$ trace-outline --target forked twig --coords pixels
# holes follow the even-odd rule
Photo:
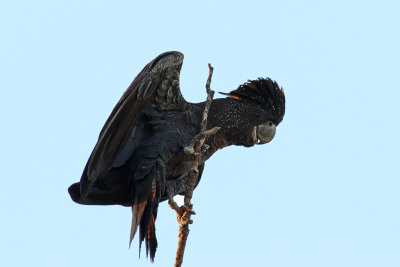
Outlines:
[[[208,63],[209,73],[206,85],[207,98],[201,124],[200,125],[200,133],[194,137],[192,141],[189,146],[185,147],[185,153],[194,155],[193,163],[188,175],[188,181],[185,193],[184,204],[187,207],[191,210],[192,208],[191,200],[193,196],[193,191],[195,187],[198,175],[198,171],[199,161],[204,150],[203,148],[205,139],[210,136],[218,132],[221,127],[215,127],[209,130],[206,130],[208,114],[215,91],[210,89],[211,80],[213,72],[213,67]],[[179,233],[177,253],[176,254],[175,267],[179,267],[182,265],[184,253],[189,232],[189,224],[191,215],[193,212],[189,211],[185,211],[183,215],[187,220],[181,220],[180,224]]]

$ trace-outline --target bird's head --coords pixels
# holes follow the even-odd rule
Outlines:
[[[264,144],[270,142],[274,137],[276,132],[276,128],[282,120],[285,112],[285,96],[283,91],[276,82],[268,78],[266,79],[260,78],[256,80],[250,80],[246,83],[241,85],[235,90],[228,93],[221,93],[229,97],[225,100],[224,116],[219,118],[223,133],[228,142],[236,145],[251,146],[258,144]]]

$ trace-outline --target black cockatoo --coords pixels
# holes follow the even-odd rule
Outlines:
[[[183,54],[178,52],[167,52],[160,55],[144,67],[128,88],[113,110],[100,133],[96,144],[86,165],[79,183],[72,184],[69,188],[69,194],[76,203],[90,205],[120,205],[132,207],[131,241],[140,225],[140,244],[145,240],[146,252],[150,254],[150,259],[154,260],[157,244],[155,232],[155,222],[159,203],[167,199],[172,202],[175,195],[184,193],[185,184],[192,161],[191,157],[184,153],[184,149],[199,132],[205,102],[196,104],[185,101],[180,91],[179,78],[183,60]],[[213,100],[208,116],[207,130],[217,126],[221,127],[218,133],[205,140],[209,147],[200,160],[197,184],[201,177],[205,161],[219,149],[231,145],[251,146],[270,142],[275,134],[276,128],[282,120],[285,112],[285,97],[283,91],[274,80],[261,78],[245,83],[229,93],[223,93],[228,97]]]

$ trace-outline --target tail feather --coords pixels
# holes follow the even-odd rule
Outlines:
[[[150,251],[150,259],[153,263],[157,247],[157,242],[155,232],[155,222],[157,214],[158,208],[158,203],[156,200],[157,190],[156,181],[154,178],[152,185],[152,194],[151,194],[140,223],[140,243],[139,250],[143,241],[145,241],[146,247],[146,256],[148,257]]]
[[[145,201],[138,204],[133,205],[132,208],[132,215],[131,230],[130,235],[129,248],[136,233],[138,227],[141,221],[141,219],[147,203],[147,201]]]
[[[154,262],[154,259],[158,244],[157,241],[155,231],[155,218],[153,215],[152,217],[149,225],[147,234],[145,238],[146,248],[146,255],[147,257],[150,251],[150,258],[151,262]]]
[[[139,234],[139,256],[142,242],[145,241],[146,247],[146,256],[150,256],[150,260],[154,263],[154,259],[157,248],[157,242],[155,230],[155,221],[157,216],[158,206],[159,198],[160,200],[159,192],[157,189],[156,179],[153,179],[152,184],[152,190],[148,200],[132,206],[132,221],[130,239],[130,245],[132,241],[139,226],[140,226]]]

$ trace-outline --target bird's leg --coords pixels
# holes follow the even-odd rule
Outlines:
[[[186,216],[189,214],[193,215],[197,214],[192,210],[192,205],[189,207],[185,205],[179,206],[173,198],[174,198],[174,191],[172,187],[168,186],[167,187],[168,203],[171,208],[171,209],[175,210],[175,211],[177,215],[177,220],[179,224],[184,225],[188,224],[192,224],[194,222],[188,217]]]

